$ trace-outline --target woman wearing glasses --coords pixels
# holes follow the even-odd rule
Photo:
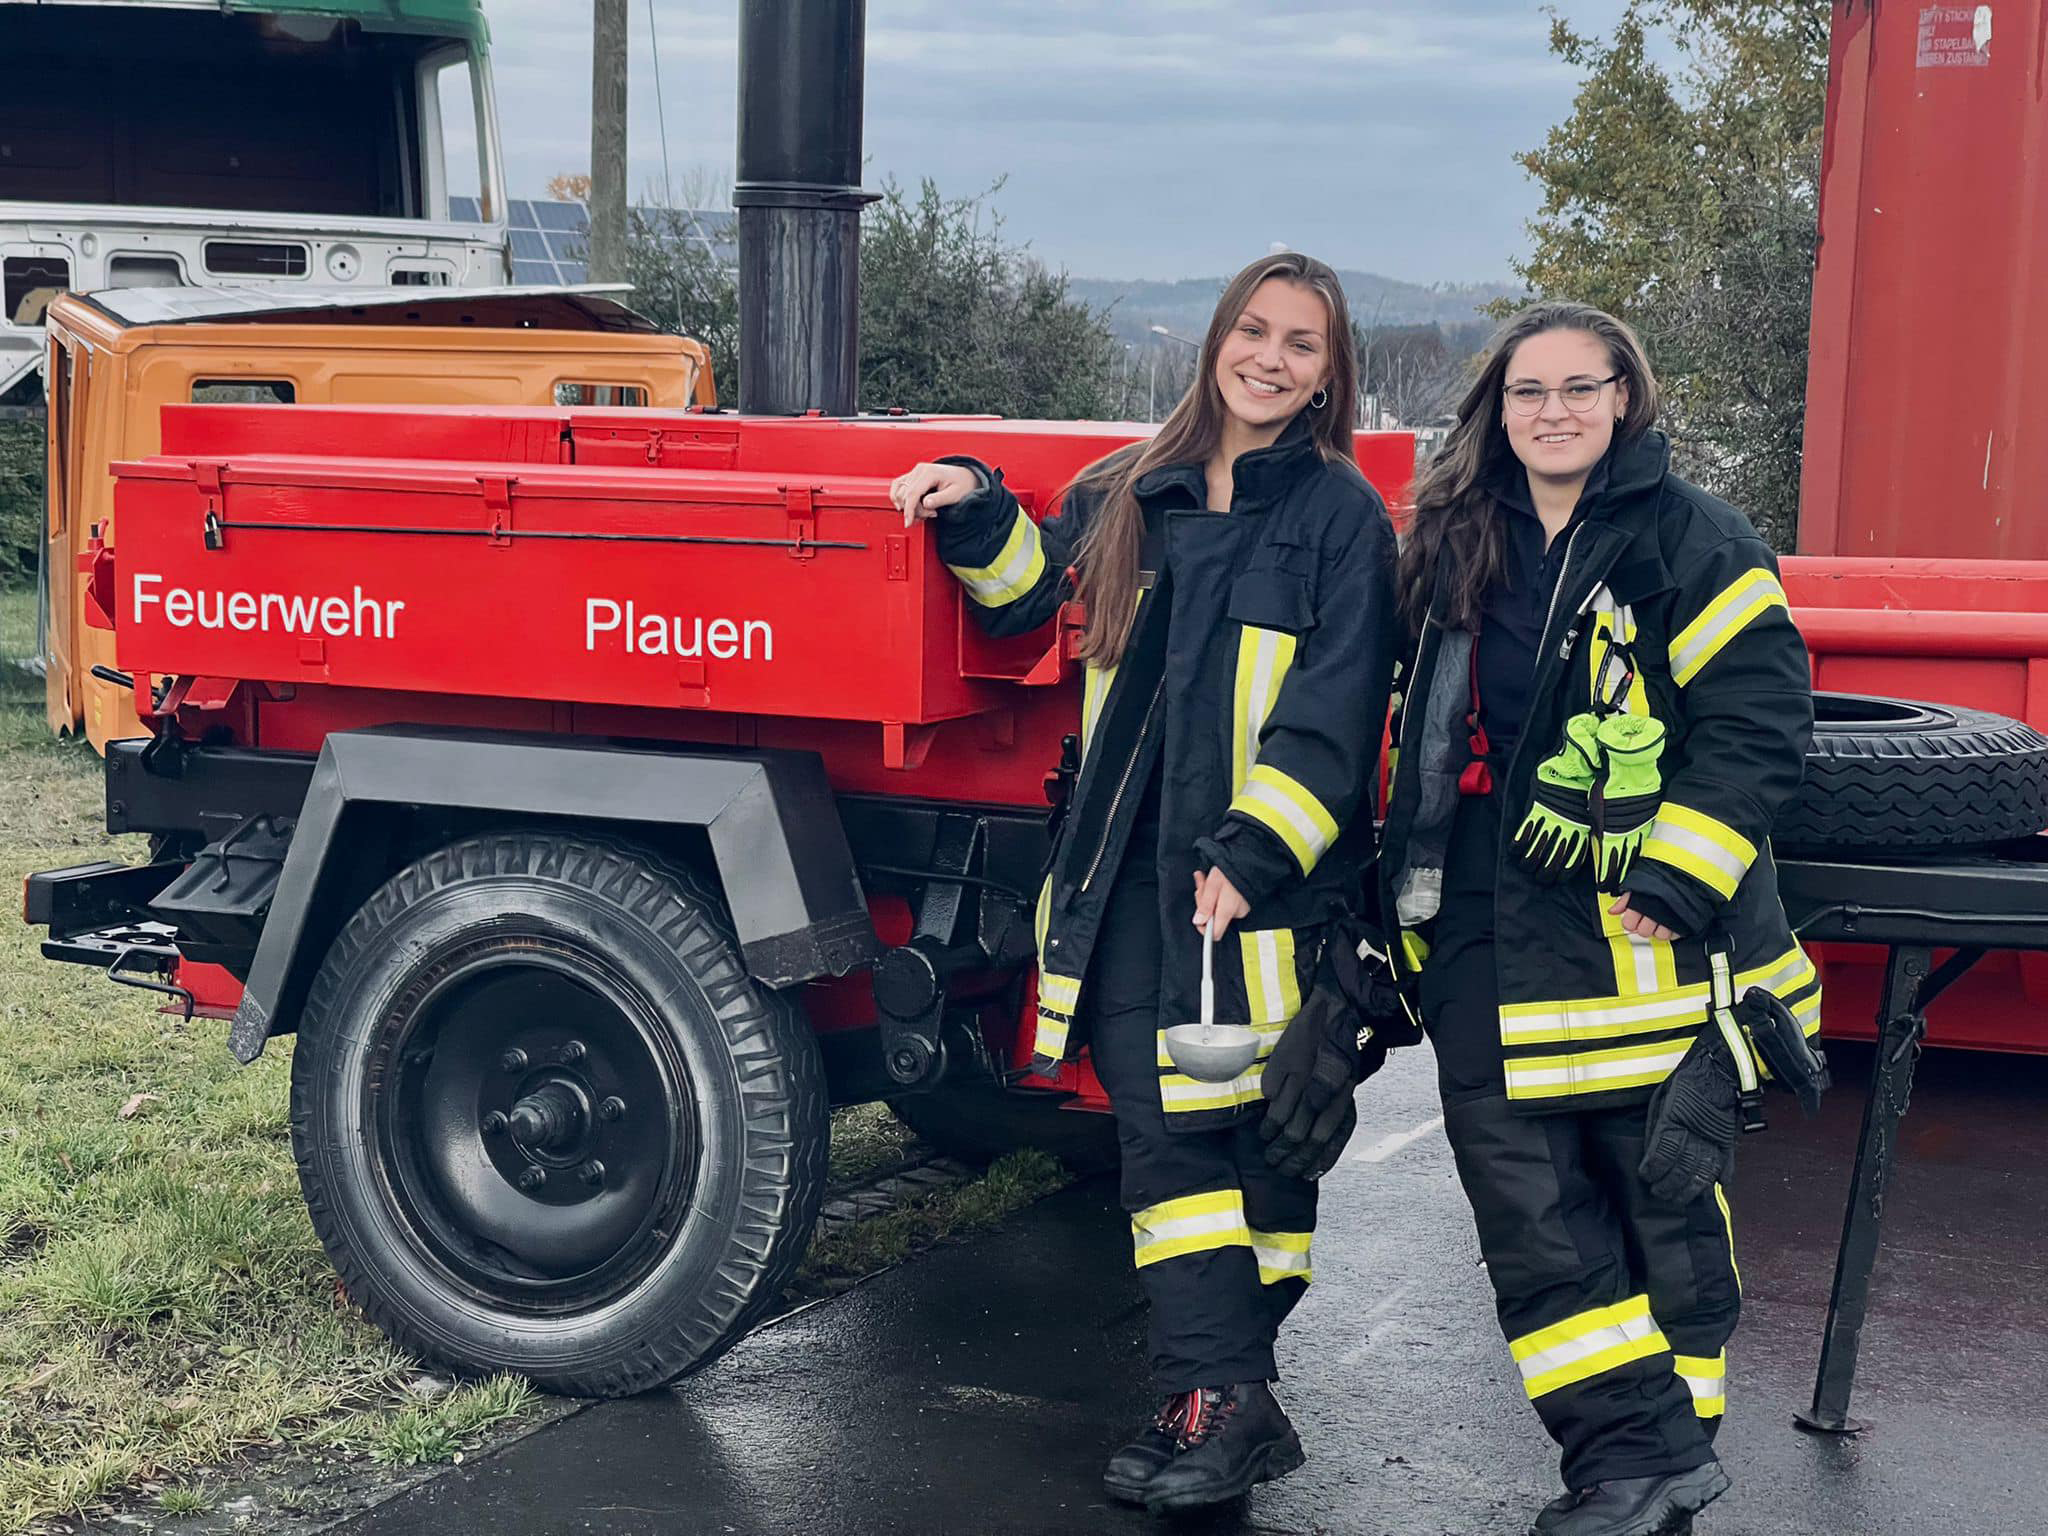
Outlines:
[[[1813,715],[1807,661],[1767,547],[1741,514],[1670,473],[1654,378],[1635,335],[1615,318],[1584,305],[1545,303],[1520,313],[1495,337],[1445,448],[1418,479],[1415,518],[1400,555],[1396,589],[1415,655],[1401,686],[1397,757],[1380,860],[1389,913],[1437,1055],[1447,1126],[1514,1361],[1539,1417],[1561,1447],[1564,1490],[1535,1520],[1546,1536],[1643,1536],[1678,1528],[1730,1485],[1712,1452],[1740,1293],[1724,1193],[1737,1122],[1758,1084],[1738,1013],[1767,1003],[1817,1030],[1820,984],[1785,923],[1766,836],[1777,808],[1798,784]]]

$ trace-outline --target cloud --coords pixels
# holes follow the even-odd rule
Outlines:
[[[1519,251],[1539,194],[1511,159],[1568,112],[1575,81],[1547,50],[1548,16],[1522,0],[1294,0],[1259,8],[1224,0],[868,0],[865,140],[869,184],[931,176],[949,193],[969,193],[1006,178],[998,203],[1012,234],[1079,274],[1173,276],[1220,273],[1283,238],[1336,262],[1418,280],[1496,278]],[[551,0],[491,0],[493,56],[508,179],[513,195],[538,195],[549,176],[588,164],[589,12]],[[730,181],[736,113],[737,6],[705,0],[655,0],[669,160],[674,172]],[[631,7],[630,186],[659,182],[663,155],[644,4]],[[1564,0],[1573,21],[1598,28],[1612,21],[1621,0]]]

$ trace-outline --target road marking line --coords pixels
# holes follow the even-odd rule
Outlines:
[[[1355,1162],[1376,1163],[1383,1162],[1404,1148],[1442,1128],[1445,1122],[1443,1116],[1437,1116],[1407,1131],[1390,1133],[1354,1154],[1351,1160]]]

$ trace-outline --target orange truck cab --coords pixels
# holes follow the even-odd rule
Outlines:
[[[145,734],[127,689],[93,675],[93,668],[114,666],[114,634],[87,622],[81,561],[89,561],[96,537],[111,543],[115,486],[107,466],[159,452],[161,407],[183,403],[642,406],[676,409],[716,404],[709,358],[701,343],[662,332],[619,302],[617,290],[513,288],[421,291],[407,288],[342,293],[190,287],[122,290],[57,298],[47,314],[49,425],[44,611],[47,721],[59,735],[82,729],[102,753],[108,741]]]

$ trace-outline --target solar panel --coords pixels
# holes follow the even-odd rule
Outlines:
[[[479,200],[475,197],[460,195],[452,195],[448,198],[450,220],[457,222],[481,222]]]
[[[509,231],[515,284],[573,284],[587,281],[588,212],[582,202],[555,200],[511,199],[507,203]],[[730,211],[682,211],[678,219],[690,244],[708,247],[717,258],[731,265],[736,259],[736,215]],[[662,210],[645,208],[633,210],[651,227],[672,227]]]

